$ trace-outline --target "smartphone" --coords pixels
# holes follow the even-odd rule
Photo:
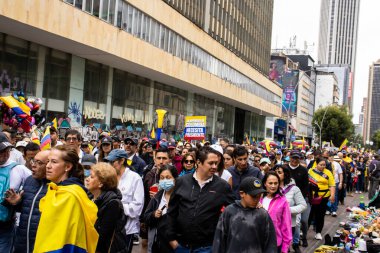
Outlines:
[[[164,205],[161,209],[162,212],[166,207],[166,205]]]

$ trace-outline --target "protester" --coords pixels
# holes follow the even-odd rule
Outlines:
[[[263,192],[265,192],[259,179],[252,177],[246,177],[242,182],[239,189],[240,199],[225,209],[219,219],[216,230],[213,243],[212,252],[225,253],[233,252],[246,253],[256,252],[271,253],[277,252],[276,232],[271,219],[267,212],[262,208],[257,208],[258,204]]]
[[[127,137],[124,141],[124,148],[126,152],[128,155],[128,160],[132,161],[131,162],[130,166],[134,169],[135,172],[142,176],[144,169],[146,165],[145,161],[137,155],[136,151],[137,151],[138,140],[135,138],[131,137]]]
[[[220,138],[219,144],[223,149],[224,151],[230,143],[228,139],[226,138],[222,138],[221,140]]]
[[[152,143],[148,142],[145,142],[143,145],[143,152],[140,156],[144,161],[147,165],[153,164],[154,163],[154,159],[153,148]]]
[[[341,167],[339,163],[340,159],[339,157],[332,154],[329,158],[331,166],[333,170],[335,183],[336,183],[335,190],[335,198],[334,196],[335,201],[332,203],[330,203],[330,208],[325,212],[328,216],[331,212],[332,217],[337,217],[337,213],[339,201],[339,190],[340,192],[343,186],[343,172]]]
[[[300,237],[300,231],[302,230],[303,237],[302,238],[302,246],[307,248],[308,244],[307,240],[308,224],[309,214],[311,209],[308,198],[309,190],[308,175],[308,171],[305,167],[300,164],[301,153],[297,150],[292,150],[289,155],[290,157],[290,161],[288,165],[286,165],[290,170],[291,177],[294,179],[296,186],[300,189],[305,200],[309,207],[301,214],[301,223],[296,225],[294,237],[293,242],[299,242],[301,238]]]
[[[11,130],[12,134],[8,131],[6,130],[2,130],[4,131],[0,133],[0,143],[2,142],[6,143],[5,142],[11,143],[10,156],[10,160],[16,162],[16,163],[21,165],[25,165],[26,162],[24,158],[24,154],[19,151],[16,149],[14,147],[11,141],[12,139],[15,140],[15,138],[11,136],[13,136],[13,132]]]
[[[116,135],[112,135],[114,136],[111,136],[112,140],[112,149],[120,149],[121,147],[121,142],[120,138]]]
[[[289,204],[292,221],[292,234],[294,235],[296,227],[297,221],[300,217],[301,213],[307,209],[307,204],[300,190],[296,185],[294,181],[291,177],[290,170],[287,166],[282,165],[277,167],[275,171],[280,179],[280,187],[282,192],[285,196]],[[300,253],[301,251],[299,247],[299,241],[296,241],[293,235],[293,248],[296,253]]]
[[[273,222],[275,228],[277,240],[277,247],[279,253],[287,253],[291,244],[292,240],[292,222],[290,210],[289,205],[285,196],[281,193],[280,184],[280,179],[278,175],[274,171],[270,171],[264,176],[263,181],[264,188],[266,191],[260,201],[264,209],[267,210]]]
[[[249,177],[255,177],[261,179],[263,176],[258,168],[251,166],[248,165],[248,151],[242,146],[238,146],[233,152],[233,156],[235,163],[236,164],[228,169],[232,176],[232,189],[236,199],[240,199],[239,188],[241,182],[244,178]]]
[[[364,190],[364,180],[366,165],[364,162],[364,158],[361,156],[360,156],[357,163],[356,164],[356,173],[358,180],[356,186],[356,193],[359,194],[357,193],[361,194]]]
[[[85,187],[88,188],[86,178],[88,178],[90,176],[91,172],[91,166],[96,164],[97,162],[96,157],[91,154],[85,154],[82,159],[82,161],[81,163],[83,167],[84,171],[84,179]]]
[[[31,162],[31,166],[32,175],[26,179],[22,191],[18,193],[12,189],[8,190],[6,194],[7,196],[6,200],[11,204],[17,206],[15,207],[21,211],[19,226],[16,231],[14,249],[14,253],[33,252],[36,233],[40,218],[39,203],[41,198],[45,196],[47,191],[46,167],[50,151],[42,151],[37,154]]]
[[[267,158],[261,158],[259,164],[260,168],[259,166],[261,172],[263,176],[271,169],[270,164],[271,166],[271,161]]]
[[[377,188],[378,190],[380,179],[380,155],[375,153],[374,158],[370,163],[369,166],[369,185],[368,198],[371,199],[375,195]]]
[[[60,145],[64,145],[63,144],[62,142],[58,140],[58,133],[57,129],[53,126],[50,126],[50,132],[51,144],[51,148],[53,148]]]
[[[104,136],[100,142],[100,147],[98,151],[98,153],[99,154],[95,155],[95,159],[96,158],[98,162],[104,162],[104,158],[109,155],[113,148],[112,141],[113,141],[111,137],[107,136]]]
[[[169,157],[171,161],[171,164],[177,168],[178,173],[181,173],[182,167],[182,158],[184,158],[180,155],[179,151],[177,151],[175,142],[169,142],[168,141],[167,146],[169,150]]]
[[[15,148],[23,154],[24,154],[25,148],[28,143],[27,141],[18,141],[16,144]]]
[[[30,169],[32,168],[31,161],[35,156],[39,151],[40,153],[40,147],[38,144],[31,142],[29,142],[26,146],[24,150],[24,152],[25,166]]]
[[[5,198],[9,195],[5,193],[8,190],[12,190],[15,192],[19,192],[21,189],[26,179],[31,175],[31,171],[23,165],[19,165],[11,159],[11,150],[13,146],[8,140],[4,133],[0,133],[0,203],[0,252],[6,253],[11,252],[13,247],[13,243],[15,227],[15,212],[14,208]]]
[[[229,151],[225,151],[223,155],[224,161],[224,169],[227,169],[234,165],[233,152]]]
[[[221,146],[217,144],[214,144],[209,146],[218,152],[218,166],[217,171],[214,175],[218,176],[224,180],[232,187],[232,176],[230,172],[226,169],[225,169],[223,153],[223,150]],[[228,152],[230,152],[229,150]]]
[[[327,202],[334,203],[335,199],[335,182],[334,177],[330,171],[331,170],[326,169],[326,159],[320,157],[315,160],[317,167],[309,169],[310,195],[311,210],[309,218],[309,227],[314,219],[316,235],[315,234],[315,239],[322,240],[322,236],[321,234],[323,229],[324,223],[325,214],[327,209]]]
[[[196,167],[195,166],[195,159],[191,154],[187,154],[182,158],[181,165],[182,163],[181,174],[180,172],[179,176],[183,176],[187,174],[191,174],[195,172]]]
[[[233,203],[234,199],[231,189],[227,182],[214,175],[217,170],[218,164],[218,152],[209,147],[205,147],[197,152],[197,169],[195,173],[186,175],[178,179],[170,199],[170,203],[168,211],[168,225],[167,234],[171,247],[178,252],[211,252],[211,248],[216,227],[222,207]]]
[[[117,189],[118,183],[116,171],[110,164],[102,162],[92,166],[90,175],[86,180],[87,189],[91,192],[94,203],[98,206],[97,220],[95,224],[95,228],[99,234],[99,240],[96,248],[96,252],[101,253],[121,252],[127,248],[126,241],[126,235],[124,227],[127,221],[121,200],[122,200],[121,192]]]
[[[174,189],[176,179],[178,178],[178,173],[177,169],[173,166],[169,165],[164,165],[158,171],[160,191],[158,191],[149,203],[143,217],[143,219],[149,228],[148,237],[148,253],[169,253],[174,252],[172,248],[166,235],[167,225],[167,210],[170,203],[170,197]]]
[[[142,180],[140,176],[135,172],[130,170],[127,163],[128,155],[124,150],[116,149],[111,151],[109,155],[106,157],[104,159],[112,164],[112,166],[116,169],[118,181],[118,188],[121,192],[122,196],[122,201],[125,215],[127,216],[127,222],[125,226],[126,233],[127,237],[126,236],[127,253],[129,253],[132,251],[133,241],[134,234],[138,234],[140,229],[139,221],[139,217],[142,212],[144,204],[144,189]]]
[[[72,129],[69,130],[65,132],[65,141],[66,145],[70,146],[75,149],[77,153],[79,158],[79,161],[80,163],[83,156],[85,153],[80,149],[82,140],[81,134],[76,130]]]
[[[34,252],[47,252],[55,250],[59,250],[63,251],[67,250],[78,251],[95,252],[98,239],[98,234],[94,227],[97,216],[97,207],[88,197],[85,189],[83,185],[83,169],[79,161],[78,151],[72,147],[68,146],[57,146],[50,151],[46,168],[46,177],[50,182],[46,196],[41,199],[39,207],[41,212],[41,216],[37,231]],[[65,139],[78,137],[69,135]]]

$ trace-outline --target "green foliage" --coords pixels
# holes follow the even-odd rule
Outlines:
[[[339,147],[346,137],[349,140],[353,138],[354,132],[354,125],[352,122],[352,116],[348,112],[347,107],[343,106],[330,105],[326,107],[321,108],[316,111],[313,117],[312,124],[313,128],[319,139],[320,130],[319,125],[322,129],[322,141],[330,142],[330,139],[335,145],[335,146]],[[321,123],[323,118],[323,124]]]
[[[355,134],[357,135],[353,135],[349,141],[351,143],[357,147],[360,145],[360,147],[363,147],[364,145],[363,140],[363,136],[359,134]]]
[[[380,149],[380,130],[377,130],[372,137],[372,140],[374,144],[373,144],[376,149]]]

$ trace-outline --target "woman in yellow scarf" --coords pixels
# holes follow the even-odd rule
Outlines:
[[[41,217],[37,232],[34,250],[35,253],[50,252],[52,251],[61,253],[66,252],[86,252],[93,253],[95,252],[98,239],[98,234],[94,227],[95,222],[97,218],[97,207],[88,197],[85,189],[83,185],[83,169],[81,164],[79,164],[79,157],[75,149],[66,146],[57,146],[51,150],[46,168],[46,177],[50,181],[47,194],[40,202]]]

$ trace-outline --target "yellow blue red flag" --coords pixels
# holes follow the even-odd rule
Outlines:
[[[57,118],[54,118],[52,122],[53,127],[56,129],[58,128]]]
[[[12,96],[8,96],[6,97],[0,97],[0,100],[4,102],[8,107],[14,111],[16,115],[21,115],[25,114],[29,116],[30,116],[30,113],[31,109],[26,104],[22,103],[17,100]]]
[[[35,242],[34,253],[51,252],[64,253],[69,252],[78,253],[95,252],[98,240],[98,234],[94,226],[97,216],[97,206],[87,196],[84,190],[79,186],[74,184],[70,185],[57,185],[51,182],[48,187],[48,191],[45,197],[42,198],[39,205],[41,216],[38,228]]]
[[[339,149],[340,150],[344,149],[345,148],[346,148],[348,141],[346,138],[342,143]]]
[[[49,125],[46,129],[44,134],[41,140],[40,149],[43,150],[49,150],[51,147],[51,142],[50,131],[50,127]]]

